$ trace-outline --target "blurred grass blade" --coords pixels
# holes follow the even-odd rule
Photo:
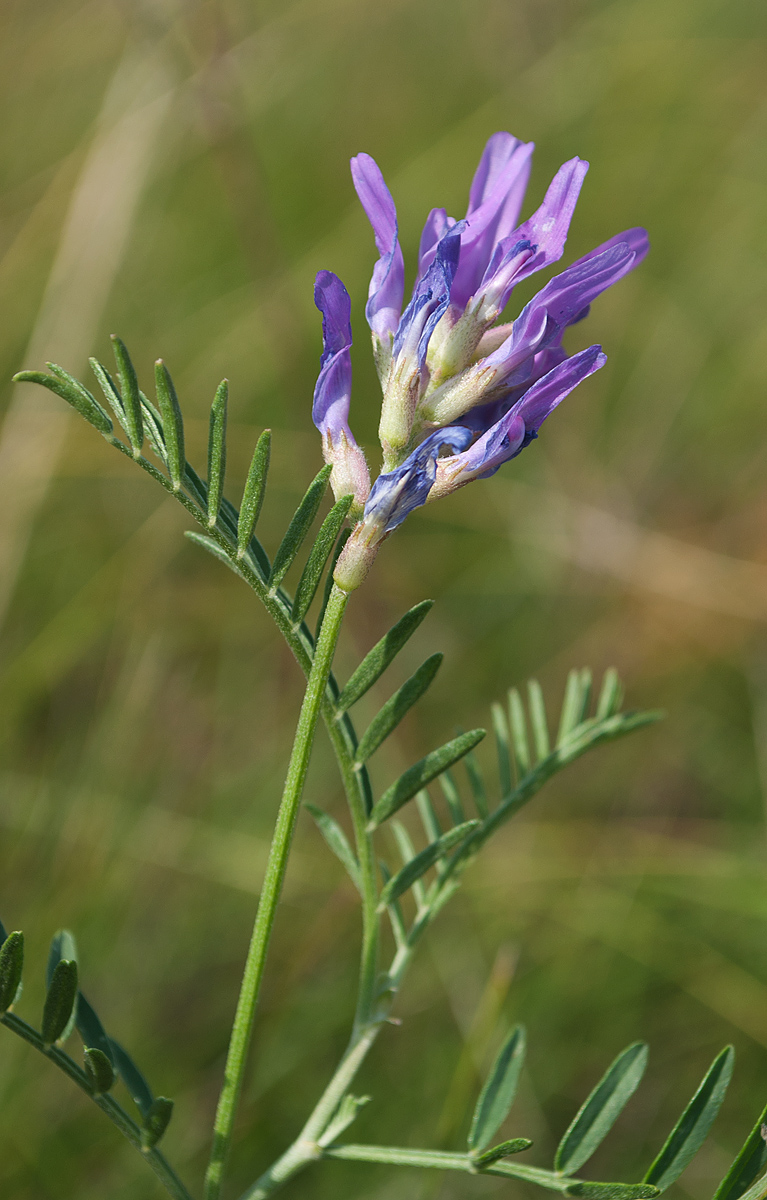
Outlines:
[[[500,791],[502,798],[510,793],[512,786],[512,778],[508,723],[502,706],[494,702],[491,707],[492,722],[496,743]]]
[[[385,635],[368,653],[344,687],[337,702],[337,709],[341,712],[345,711],[359,700],[383,673],[416,630],[433,606],[433,601],[425,600],[411,608]]]
[[[210,414],[208,452],[207,509],[208,527],[213,528],[217,522],[222,499],[226,467],[226,441],[228,394],[228,381],[223,379],[216,391]]]
[[[380,746],[393,731],[409,710],[427,690],[434,678],[444,657],[440,652],[429,657],[383,706],[373,719],[361,739],[356,754],[356,761],[363,764]]]
[[[528,740],[526,720],[524,708],[520,694],[516,688],[511,688],[509,692],[509,719],[511,731],[513,748],[519,776],[523,776],[531,769],[532,761]]]
[[[424,830],[429,841],[435,841],[442,836],[443,831],[428,792],[424,789],[417,794],[415,800]]]
[[[295,592],[292,614],[294,624],[302,621],[314,598],[327,562],[332,553],[341,528],[345,520],[354,497],[350,494],[337,501],[326,517],[314,542]]]
[[[635,1184],[583,1181],[577,1181],[565,1187],[565,1194],[569,1196],[578,1197],[582,1200],[650,1200],[659,1195],[659,1188],[646,1184]]]
[[[52,363],[48,363],[52,376],[40,371],[23,371],[13,375],[13,382],[29,382],[39,384],[62,398],[80,413],[88,422],[105,435],[112,434],[113,426],[107,413],[86,388],[61,368]]]
[[[528,696],[530,716],[537,761],[541,761],[550,754],[550,743],[545,706],[542,690],[537,680],[533,679],[528,682]]]
[[[345,868],[358,891],[362,894],[362,884],[359,863],[344,832],[335,819],[318,807],[305,801],[304,806],[314,819],[320,831],[328,846]]]
[[[24,941],[23,932],[15,931],[3,939],[0,951],[0,1013],[6,1012],[16,999],[21,983],[23,969],[24,949]]]
[[[136,373],[126,347],[119,337],[112,335],[111,339],[114,353],[125,421],[125,426],[135,457],[139,457],[143,444],[143,427],[141,398]]]
[[[78,992],[77,1000],[75,1008],[75,1024],[86,1048],[100,1050],[115,1066],[112,1045],[97,1014],[85,997],[82,992]]]
[[[65,1037],[74,1024],[73,1018],[78,984],[77,962],[63,959],[55,966],[45,1000],[41,1028],[41,1033],[44,1044],[50,1045]]]
[[[66,960],[78,962],[78,956],[75,938],[70,930],[60,929],[52,939],[46,969],[46,986],[50,987],[55,968],[61,960]]]
[[[614,715],[619,711],[623,697],[623,689],[616,669],[611,667],[605,671],[597,705],[596,720],[604,720]]]
[[[115,1074],[111,1061],[104,1052],[97,1048],[86,1048],[84,1052],[84,1068],[94,1093],[98,1095],[107,1093],[111,1088],[115,1080]]]
[[[476,729],[460,735],[427,755],[401,775],[385,792],[373,808],[368,827],[371,831],[391,816],[417,793],[445,770],[463,757],[484,738],[486,731],[482,729]]]
[[[482,773],[476,758],[472,753],[468,752],[465,757],[465,766],[476,808],[481,818],[486,818],[489,812],[489,803]]]
[[[155,364],[155,382],[158,405],[162,421],[162,428],[169,475],[175,491],[179,490],[184,480],[185,464],[185,453],[183,420],[174,384],[165,364],[159,358]]]
[[[477,1102],[473,1115],[467,1143],[470,1152],[481,1152],[496,1133],[508,1114],[515,1098],[520,1074],[526,1051],[526,1036],[524,1027],[518,1025],[504,1042],[493,1064]]]
[[[735,1160],[714,1194],[713,1200],[738,1200],[747,1190],[764,1170],[767,1163],[767,1145],[762,1130],[767,1118],[767,1107],[765,1107]]]
[[[514,1138],[501,1143],[482,1154],[478,1155],[474,1160],[474,1165],[478,1168],[484,1168],[502,1159],[524,1151],[532,1146],[532,1141],[527,1138]]]
[[[174,1105],[173,1101],[165,1097],[157,1097],[152,1103],[144,1118],[141,1137],[142,1147],[145,1151],[153,1148],[163,1136],[170,1122],[172,1116]]]
[[[255,448],[243,494],[239,515],[237,535],[238,543],[238,557],[243,557],[247,552],[257,524],[264,498],[270,459],[271,437],[271,430],[265,429],[260,436]]]
[[[450,812],[451,818],[456,825],[460,824],[466,820],[465,814],[458,789],[451,771],[447,769],[439,776],[439,783]]]
[[[647,1065],[648,1048],[645,1043],[638,1042],[632,1044],[619,1054],[579,1110],[559,1144],[554,1161],[554,1169],[568,1175],[576,1172],[593,1154],[604,1139],[639,1084]]]
[[[734,1049],[728,1045],[715,1059],[695,1094],[685,1109],[660,1152],[646,1174],[643,1182],[653,1184],[663,1191],[676,1180],[695,1155],[705,1139],[722,1103],[731,1077],[734,1061]]]
[[[341,531],[333,551],[326,576],[321,603],[315,627],[315,642],[318,638],[320,630],[334,582],[334,570],[339,557],[352,531],[349,526]]]
[[[154,1100],[152,1091],[143,1075],[134,1062],[121,1045],[114,1040],[110,1038],[109,1043],[113,1060],[117,1071],[143,1117],[146,1118],[151,1111]]]
[[[478,826],[479,822],[473,819],[449,831],[416,855],[385,884],[380,896],[379,911],[383,911],[387,906],[396,900],[416,882],[448,852],[456,846]]]
[[[274,594],[294,560],[315,518],[326,490],[332,468],[330,464],[326,464],[311,483],[294,514],[274,558],[269,579],[270,591]]]

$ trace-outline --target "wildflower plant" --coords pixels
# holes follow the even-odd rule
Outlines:
[[[328,270],[318,274],[314,298],[322,316],[323,349],[312,409],[326,463],[308,488],[271,559],[255,533],[267,487],[271,434],[264,430],[257,443],[238,511],[225,495],[228,384],[221,382],[212,404],[206,479],[186,459],[182,413],[171,376],[161,360],[155,366],[154,401],[142,391],[125,345],[114,337],[115,373],[93,358],[92,369],[107,405],[60,367],[22,372],[15,379],[43,385],[75,408],[104,438],[178,500],[200,528],[186,535],[232,569],[263,604],[307,679],[234,1018],[203,1191],[205,1200],[219,1200],[222,1190],[262,980],[317,724],[323,722],[334,753],[353,834],[307,799],[304,805],[359,892],[361,919],[359,986],[346,1051],[304,1124],[276,1162],[259,1172],[240,1200],[263,1200],[304,1169],[327,1158],[497,1176],[588,1200],[648,1200],[669,1187],[701,1147],[722,1102],[734,1066],[731,1046],[718,1055],[641,1181],[591,1181],[580,1174],[642,1080],[648,1047],[634,1042],[611,1063],[564,1132],[552,1164],[529,1165],[516,1157],[532,1148],[524,1130],[507,1126],[525,1054],[525,1032],[517,1026],[504,1042],[477,1098],[466,1147],[455,1151],[352,1143],[344,1136],[368,1098],[352,1090],[370,1049],[388,1027],[414,954],[486,842],[556,774],[593,749],[654,722],[658,713],[623,711],[621,686],[614,669],[606,672],[593,701],[590,671],[571,670],[555,728],[535,680],[490,710],[497,766],[488,778],[473,755],[486,730],[463,731],[427,753],[377,795],[367,764],[436,678],[442,656],[435,653],[389,698],[364,731],[356,728],[353,707],[386,672],[433,606],[428,599],[414,605],[370,650],[345,682],[333,675],[333,658],[349,598],[365,581],[381,546],[413,510],[494,473],[530,445],[560,401],[606,362],[600,345],[569,355],[563,342],[568,327],[586,317],[593,300],[642,261],[649,244],[641,228],[618,234],[550,279],[510,322],[504,318],[516,284],[560,260],[587,164],[576,157],[559,169],[536,213],[519,223],[533,147],[503,132],[490,137],[472,182],[464,220],[434,208],[425,222],[411,299],[404,305],[404,266],[393,199],[373,158],[361,153],[352,162],[352,178],[378,247],[365,310],[383,394],[379,427],[383,469],[372,484],[367,461],[351,430],[351,300],[342,282]],[[68,1074],[142,1154],[170,1196],[190,1200],[192,1194],[159,1148],[174,1106],[154,1090],[82,993],[74,937],[60,930],[50,946],[45,1004],[38,1029],[17,1013],[23,968],[23,934],[0,930],[0,1022]],[[762,1135],[763,1113],[715,1194],[715,1200],[761,1200],[767,1191],[767,1146]],[[408,804],[416,809],[423,834],[416,845],[396,815]],[[329,484],[336,499],[305,551]],[[65,1047],[76,1030],[82,1042],[82,1065]],[[290,570],[299,578],[289,591],[284,582]],[[127,1089],[128,1108],[114,1093]]]

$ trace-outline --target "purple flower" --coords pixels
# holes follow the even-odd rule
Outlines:
[[[323,316],[323,350],[320,362],[320,371],[314,392],[312,418],[321,434],[325,461],[332,464],[331,482],[336,498],[351,493],[355,496],[354,507],[361,512],[370,490],[369,475],[363,452],[356,442],[348,422],[351,393],[351,364],[350,351],[352,340],[350,317],[350,298],[341,280],[330,271],[320,271],[315,281],[315,303]]]
[[[605,364],[602,348],[596,345],[569,357],[562,343],[566,329],[587,316],[592,302],[642,260],[649,249],[646,232],[638,227],[614,236],[548,281],[509,325],[496,324],[518,283],[561,259],[588,163],[576,157],[565,163],[554,177],[539,208],[520,225],[520,212],[529,176],[533,146],[502,132],[489,138],[471,185],[466,217],[458,222],[439,207],[430,212],[421,235],[417,277],[403,313],[404,269],[394,202],[374,160],[363,153],[352,160],[353,181],[374,233],[378,254],[366,307],[383,394],[379,433],[384,455],[384,470],[369,492],[362,517],[340,559],[335,578],[348,589],[359,585],[379,544],[416,507],[492,473],[535,439],[544,420],[578,384]],[[348,427],[351,338],[348,295],[334,275],[318,275],[317,303],[324,313],[324,350],[313,410],[328,460],[336,463],[336,446],[343,445],[343,461],[359,451]]]

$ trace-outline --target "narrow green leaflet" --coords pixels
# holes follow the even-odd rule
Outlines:
[[[167,465],[168,458],[165,441],[162,429],[162,419],[158,411],[145,394],[141,391],[140,396],[142,416],[145,431],[151,447],[160,461]]]
[[[79,412],[87,421],[105,435],[110,435],[113,430],[112,422],[107,413],[85,387],[56,364],[47,363],[53,375],[38,371],[22,371],[13,376],[13,382],[31,382],[45,387],[63,399]]]
[[[311,483],[294,514],[274,558],[269,579],[270,590],[274,593],[293,562],[316,516],[327,486],[332,468],[330,464],[326,464]]]
[[[418,669],[381,708],[368,727],[361,739],[356,754],[357,763],[364,763],[380,746],[396,727],[409,710],[427,690],[434,678],[443,659],[442,653],[436,653],[426,660]]]
[[[77,994],[78,974],[76,962],[62,959],[57,964],[53,972],[45,1001],[41,1026],[41,1033],[44,1044],[50,1045],[63,1038],[72,1025],[71,1018],[73,1014]]]
[[[392,815],[423,788],[444,771],[462,758],[484,738],[486,731],[482,729],[476,729],[460,735],[427,755],[404,773],[387,789],[373,808],[368,828],[371,831]]]
[[[103,393],[121,427],[127,431],[121,396],[108,370],[96,358],[91,357],[88,361]]]
[[[557,737],[557,745],[561,744],[585,719],[591,692],[591,673],[586,669],[574,669],[569,672],[560,719],[560,724]]]
[[[141,398],[136,373],[126,347],[119,337],[112,334],[111,338],[116,364],[126,429],[135,457],[140,455],[143,442],[143,428]]]
[[[69,930],[63,929],[54,934],[51,944],[46,969],[46,987],[50,988],[52,983],[55,970],[61,960],[66,960],[77,963],[78,957],[76,942],[73,934]],[[65,1041],[70,1035],[75,1024],[76,1006],[74,1005],[67,1025],[61,1034],[58,1040]]]
[[[209,426],[207,502],[208,522],[209,527],[214,527],[218,518],[222,498],[226,467],[226,438],[228,395],[228,380],[223,380],[218,386],[211,409]]]
[[[183,420],[175,388],[171,377],[162,359],[155,362],[155,382],[158,405],[162,420],[162,427],[166,451],[168,470],[174,489],[178,490],[183,482],[186,462],[185,455]]]
[[[464,822],[466,818],[459,792],[451,771],[447,769],[439,776],[439,783],[449,809],[452,820],[456,825]]]
[[[607,1134],[638,1086],[646,1068],[648,1049],[646,1043],[636,1042],[627,1047],[613,1062],[577,1113],[557,1148],[554,1164],[556,1170],[566,1174],[573,1174],[592,1156]]]
[[[524,708],[520,694],[516,688],[511,688],[509,692],[509,717],[514,753],[519,774],[524,775],[530,770],[532,762],[527,733],[527,726]]]
[[[444,834],[427,790],[422,790],[416,796],[416,804],[426,836],[431,841],[435,841]]]
[[[115,1067],[143,1117],[147,1117],[151,1111],[154,1103],[154,1097],[152,1091],[143,1075],[131,1058],[120,1044],[110,1037],[109,1042],[111,1054]]]
[[[84,1053],[84,1068],[94,1093],[98,1095],[108,1092],[114,1084],[115,1074],[111,1061],[104,1052],[97,1048],[85,1048]]]
[[[767,1195],[767,1174],[764,1174],[752,1184],[750,1188],[743,1194],[741,1200],[764,1200]]]
[[[489,803],[483,777],[478,763],[473,753],[469,752],[465,755],[465,765],[476,808],[480,818],[484,819],[489,814]]]
[[[82,993],[78,992],[77,1000],[75,1008],[75,1024],[86,1049],[97,1049],[102,1053],[114,1064],[111,1043],[105,1032],[101,1022],[95,1011]]]
[[[0,1013],[6,1012],[16,999],[21,983],[23,967],[24,947],[24,936],[20,931],[15,931],[3,939],[0,949]]]
[[[142,1149],[148,1150],[154,1147],[164,1135],[172,1116],[174,1106],[173,1101],[165,1097],[157,1097],[152,1103],[144,1118],[142,1126]]]
[[[292,617],[296,624],[303,619],[313,600],[321,579],[326,564],[333,551],[339,533],[353,501],[353,495],[347,495],[338,500],[326,517],[314,542],[297,587],[293,604]]]
[[[385,635],[368,653],[342,690],[337,703],[338,712],[344,712],[359,700],[379,678],[423,621],[433,605],[433,601],[425,600],[411,608]]]
[[[387,906],[397,899],[417,881],[450,850],[456,846],[479,825],[479,821],[473,820],[464,823],[447,832],[416,855],[386,883],[381,893],[379,911],[384,911]]]
[[[660,1194],[657,1187],[646,1184],[634,1184],[602,1182],[579,1181],[566,1186],[565,1195],[578,1197],[582,1200],[650,1200]]]
[[[239,577],[242,578],[242,574],[238,567],[227,554],[225,550],[213,539],[193,530],[188,530],[184,532],[184,536],[190,541],[204,549],[226,565],[229,569]]]
[[[239,558],[244,557],[250,544],[260,513],[264,497],[270,459],[271,437],[271,430],[267,429],[262,432],[256,444],[243,494],[239,515],[237,533]]]
[[[361,894],[362,886],[359,863],[342,829],[335,819],[318,807],[305,801],[304,806],[314,819],[320,831],[328,846],[345,868],[356,888]]]
[[[746,1141],[714,1195],[713,1200],[738,1200],[751,1186],[767,1165],[767,1144],[762,1134],[762,1128],[767,1119],[767,1107],[765,1107]]]
[[[732,1046],[727,1046],[716,1058],[646,1175],[643,1182],[655,1185],[662,1191],[666,1190],[679,1176],[692,1159],[705,1139],[722,1103],[731,1077],[734,1061],[734,1051]]]
[[[526,1150],[532,1146],[532,1140],[525,1138],[515,1138],[503,1142],[476,1157],[474,1161],[477,1168],[484,1168],[502,1159]]]
[[[530,718],[537,760],[541,761],[550,754],[550,743],[545,705],[542,690],[538,681],[533,679],[528,682],[528,697]]]
[[[615,668],[611,667],[605,671],[599,697],[597,702],[596,719],[602,720],[614,715],[619,711],[623,697],[623,691],[620,679]]]
[[[496,741],[500,793],[503,798],[512,790],[512,776],[509,737],[509,729],[505,713],[501,705],[494,703],[491,708],[492,718],[492,723]]]
[[[502,1046],[493,1064],[478,1100],[474,1111],[467,1143],[470,1152],[479,1153],[488,1144],[507,1116],[515,1097],[526,1050],[526,1036],[524,1027],[516,1026]]]

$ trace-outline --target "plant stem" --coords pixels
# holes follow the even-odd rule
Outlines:
[[[173,1200],[191,1200],[191,1195],[161,1152],[156,1147],[146,1151],[142,1149],[141,1128],[110,1094],[95,1094],[87,1075],[68,1054],[58,1047],[46,1045],[37,1031],[25,1021],[10,1011],[0,1016],[0,1022],[44,1055],[64,1072],[109,1118],[132,1145],[137,1149],[163,1185]]]
[[[226,1161],[231,1143],[237,1104],[242,1085],[255,1014],[269,943],[286,869],[293,834],[313,741],[348,595],[335,585],[330,596],[316,647],[299,718],[284,788],[271,845],[227,1054],[224,1082],[219,1099],[214,1126],[213,1146],[205,1183],[205,1200],[219,1200]]]

